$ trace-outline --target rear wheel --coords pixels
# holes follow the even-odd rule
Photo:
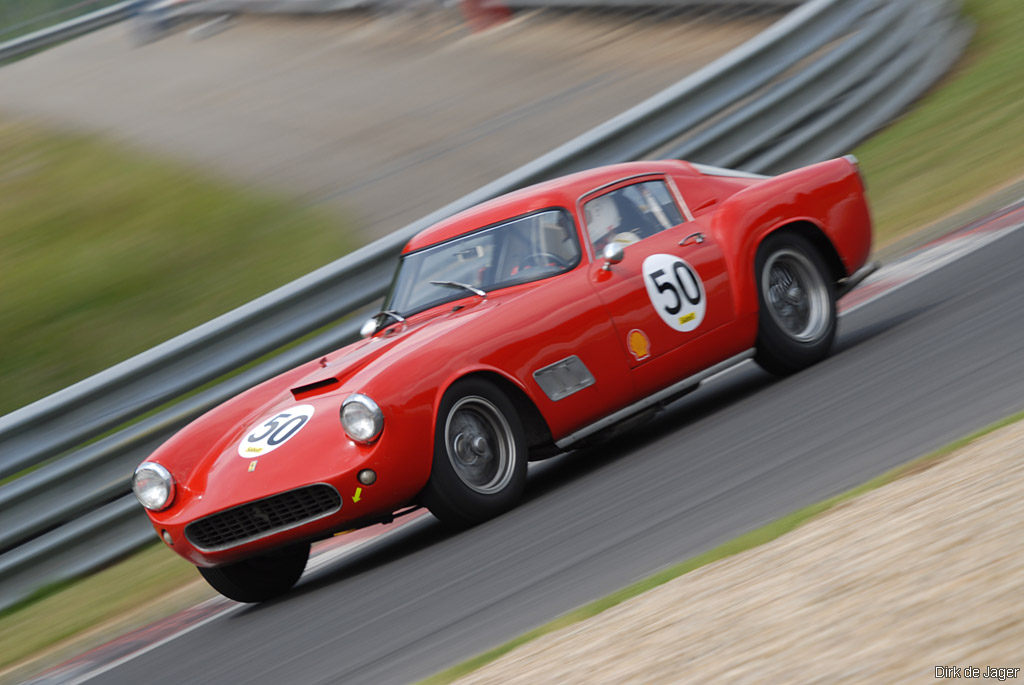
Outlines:
[[[755,269],[759,299],[759,327],[755,360],[768,371],[782,376],[793,373],[825,358],[830,350],[836,330],[835,288],[823,259],[811,243],[798,234],[778,233],[767,237],[758,250]]]
[[[265,601],[284,594],[292,588],[301,576],[309,556],[310,547],[308,543],[289,547],[228,565],[210,568],[198,567],[199,571],[209,584],[221,594],[236,601],[251,603]]]
[[[510,508],[519,500],[525,485],[527,450],[522,424],[512,402],[494,385],[480,379],[466,379],[453,385],[445,395],[438,411],[431,476],[423,492],[423,503],[438,518],[448,524],[462,527],[476,524],[497,515]]]

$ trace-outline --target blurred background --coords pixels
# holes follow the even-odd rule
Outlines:
[[[244,387],[347,341],[386,288],[398,247],[416,229],[486,197],[571,170],[627,159],[673,157],[772,174],[851,151],[860,158],[876,220],[876,254],[887,260],[1020,197],[1024,139],[1023,10],[1015,0],[913,2],[904,0],[719,1],[489,0],[277,0],[117,2],[10,0],[0,5],[0,451],[0,634],[7,665],[120,612],[139,599],[123,587],[138,584],[143,597],[181,587],[195,572],[150,543],[153,535],[127,491],[129,469],[172,431]],[[124,559],[120,580],[89,590],[81,605],[58,592],[66,582]],[[67,618],[54,618],[60,604],[75,607]]]
[[[9,412],[274,289],[376,238],[385,236],[610,119],[755,36],[782,14],[775,2],[740,10],[737,6],[574,9],[499,11],[481,26],[459,6],[388,3],[329,13],[297,1],[272,6],[303,13],[279,17],[261,2],[234,4],[260,13],[225,17],[216,2],[162,2],[131,5],[131,18],[0,68],[0,97],[7,161],[18,200],[6,225],[21,255],[7,272],[9,290],[25,294],[7,303],[8,338],[22,343],[0,356],[8,382],[0,412]],[[76,355],[52,354],[50,341],[76,339]],[[26,291],[23,283],[41,268],[52,276]],[[67,12],[92,12],[94,4],[67,4]],[[55,306],[72,316],[47,316]]]

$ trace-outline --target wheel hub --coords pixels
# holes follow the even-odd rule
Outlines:
[[[829,293],[822,277],[803,253],[790,249],[782,249],[772,254],[766,263],[761,287],[766,294],[769,313],[783,331],[792,338],[801,342],[811,342],[821,335],[828,325]]]
[[[505,487],[513,473],[515,447],[510,427],[501,412],[487,399],[476,396],[464,398],[456,403],[450,411],[446,427],[446,441],[450,461],[458,477],[470,488],[483,494],[495,493]]]
[[[468,466],[474,465],[482,459],[486,460],[489,456],[489,445],[487,439],[482,435],[475,434],[471,431],[457,433],[454,439],[454,450],[457,457],[460,461]]]

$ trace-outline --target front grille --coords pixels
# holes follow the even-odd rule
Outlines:
[[[321,483],[286,492],[229,509],[195,521],[187,525],[185,531],[186,537],[194,546],[203,551],[215,551],[235,546],[324,517],[340,510],[342,503],[340,496],[332,486]]]

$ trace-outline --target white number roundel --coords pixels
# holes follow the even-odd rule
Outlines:
[[[677,331],[685,332],[694,330],[701,324],[705,315],[706,301],[703,285],[696,271],[684,260],[676,256],[662,253],[648,256],[642,264],[643,277],[651,303],[666,324]]]
[[[314,407],[310,405],[298,405],[283,411],[279,412],[256,423],[250,431],[241,441],[238,446],[239,456],[252,459],[262,456],[278,448],[297,434],[306,424],[314,413]]]

